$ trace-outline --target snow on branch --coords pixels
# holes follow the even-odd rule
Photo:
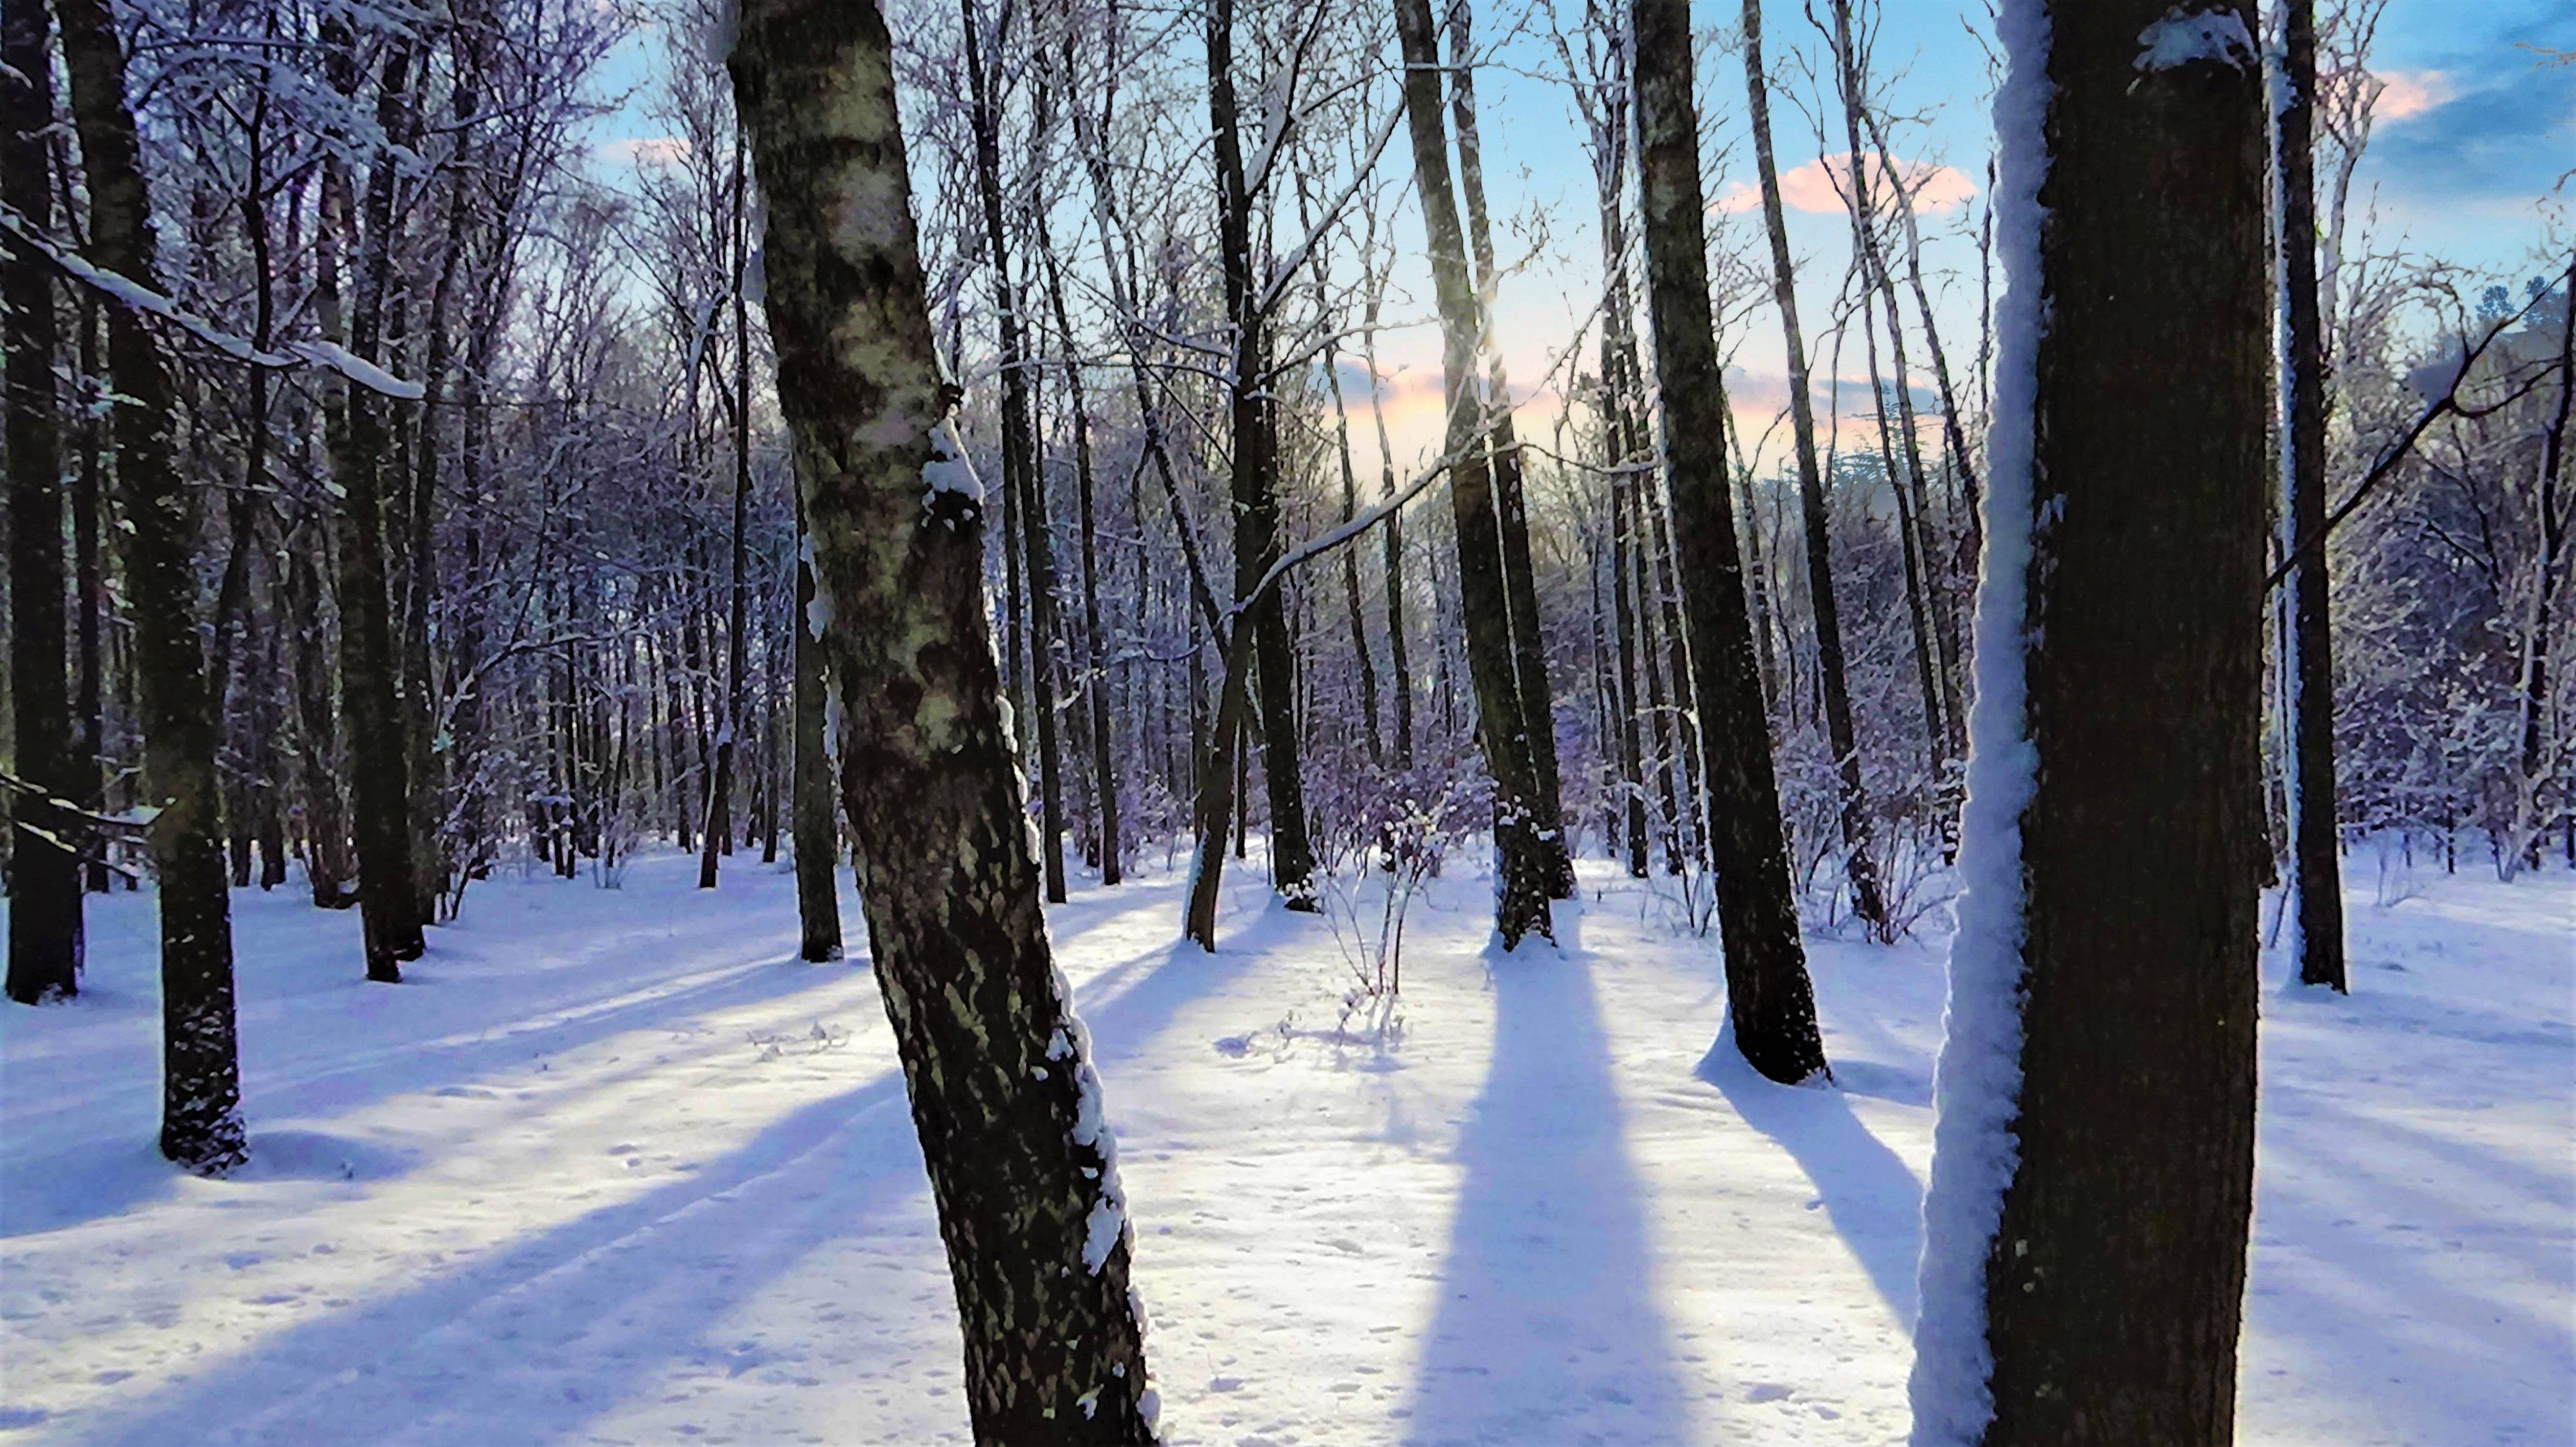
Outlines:
[[[175,300],[120,273],[99,266],[47,238],[13,209],[0,205],[0,231],[41,256],[65,276],[131,310],[160,319],[237,362],[274,370],[290,370],[310,366],[335,371],[352,383],[397,401],[420,401],[426,394],[421,383],[401,379],[335,343],[311,341],[288,342],[282,351],[264,350],[181,307]]]

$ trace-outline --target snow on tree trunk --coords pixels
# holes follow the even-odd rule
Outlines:
[[[2007,268],[1977,644],[1978,677],[1948,1018],[1935,1089],[1937,1115],[1912,1395],[1915,1444],[2217,1444],[2231,1440],[2253,1149],[2266,378],[2263,127],[2257,58],[2243,0],[2184,16],[2158,0],[2079,4],[2015,0],[2002,15],[2011,71],[1995,105],[2002,148],[1997,231]]]
[[[766,302],[806,516],[839,725],[838,765],[876,973],[892,1025],[950,1261],[965,1340],[966,1398],[978,1443],[1151,1444],[1157,1403],[1145,1377],[1142,1312],[1129,1287],[1130,1234],[1089,1042],[1053,961],[1041,910],[1039,874],[987,619],[983,579],[984,495],[945,419],[954,404],[935,359],[894,88],[891,38],[877,6],[757,0],[744,6],[730,66],[767,204]]]
[[[1708,801],[1707,816],[1733,1038],[1749,1064],[1770,1079],[1796,1083],[1827,1071],[1799,930],[1764,707],[1750,631],[1725,446],[1726,403],[1712,326],[1686,0],[1635,0],[1632,6],[1641,205],[1648,291],[1678,567],[1681,574]]]
[[[114,425],[125,563],[141,688],[146,797],[153,808],[151,843],[159,878],[164,1093],[160,1148],[169,1159],[203,1174],[221,1174],[248,1157],[240,1108],[229,903],[220,834],[216,731],[196,610],[197,509],[174,464],[171,430],[173,397],[166,360],[141,315],[125,305],[107,306],[108,357],[118,398]],[[154,240],[132,113],[126,100],[124,54],[106,0],[55,0],[81,157],[90,195],[89,257],[95,264],[147,288],[155,287]]]

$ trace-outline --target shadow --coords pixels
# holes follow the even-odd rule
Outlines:
[[[1922,1186],[1905,1163],[1855,1116],[1843,1091],[1831,1086],[1785,1086],[1764,1078],[1745,1063],[1734,1042],[1730,1022],[1698,1066],[1697,1075],[1722,1093],[1741,1120],[1785,1149],[1814,1184],[1827,1215],[1901,1326],[1911,1329],[1917,1312]],[[1903,1071],[1875,1070],[1837,1063],[1837,1074],[1858,1068],[1863,1079],[1876,1080],[1879,1072],[1904,1080]]]
[[[793,1344],[716,1338],[738,1311],[790,1279],[805,1287],[828,1246],[858,1244],[856,1264],[872,1288],[894,1279],[875,1268],[906,1265],[936,1275],[939,1289],[901,1298],[892,1313],[949,1312],[944,1254],[929,1220],[926,1179],[900,1073],[891,1071],[775,1120],[734,1153],[624,1203],[603,1207],[409,1286],[244,1346],[234,1359],[83,1424],[82,1441],[142,1447],[181,1441],[378,1441],[477,1447],[591,1440],[590,1423],[684,1374],[683,1364],[731,1378],[811,1354],[813,1371],[864,1372],[871,1343],[843,1314],[864,1315],[879,1298],[836,1304]],[[1097,1001],[1110,977],[1145,972],[1086,1014],[1117,1120],[1116,1067],[1157,1034],[1183,1005],[1230,979],[1237,965],[1181,945],[1116,964],[1084,992]],[[790,1378],[779,1389],[814,1386],[814,1377]],[[825,1367],[822,1357],[848,1351],[847,1363]],[[766,1371],[748,1383],[755,1392],[773,1380]]]
[[[280,1179],[307,1166],[261,1163],[272,1141],[293,1149],[309,1132],[263,1130],[262,1120],[323,1122],[405,1094],[472,1095],[516,1077],[537,1061],[629,1033],[689,1032],[708,1016],[856,983],[866,990],[863,1030],[878,1028],[865,927],[843,879],[847,959],[815,965],[793,957],[794,897],[779,889],[785,919],[725,914],[604,924],[596,939],[531,973],[504,940],[466,940],[453,926],[434,935],[431,954],[407,967],[406,988],[393,993],[339,969],[247,984],[240,1023],[244,1106],[251,1128],[252,1161],[234,1180]],[[0,1191],[0,1240],[55,1231],[113,1217],[170,1196],[181,1176],[129,1123],[154,1119],[159,1109],[158,994],[90,989],[63,1019],[73,1025],[102,1012],[131,1016],[139,1027],[113,1043],[122,1059],[93,1055],[63,1062],[63,1071],[91,1076],[95,1084],[46,1103],[10,1102],[11,1140],[0,1141],[0,1173],[21,1181],[77,1179],[79,1188]],[[1096,930],[1166,906],[1168,890],[1090,891],[1049,914],[1050,935],[1060,948]],[[487,914],[561,897],[591,908],[622,897],[578,881],[549,881],[487,901]],[[688,973],[654,976],[616,968],[617,957],[637,952],[705,958]],[[256,900],[264,931],[311,916],[309,907],[293,900]],[[595,1077],[603,1090],[663,1067],[647,1056]],[[1116,964],[1088,987],[1102,991],[1161,955],[1151,951]],[[308,1166],[313,1180],[337,1176],[342,1157]],[[351,1161],[352,1180],[399,1170]],[[244,976],[263,967],[255,947],[244,953]],[[241,928],[247,946],[260,946],[267,937]],[[623,897],[665,907],[641,889]],[[683,908],[713,900],[681,893]]]
[[[1545,949],[1492,959],[1496,1034],[1488,1080],[1455,1147],[1465,1173],[1403,1441],[1418,1447],[1472,1443],[1673,1443],[1694,1435],[1655,1286],[1656,1265],[1638,1205],[1642,1189],[1628,1158],[1618,1100],[1586,957]]]

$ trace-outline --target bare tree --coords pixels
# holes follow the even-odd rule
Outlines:
[[[1764,703],[1753,651],[1724,440],[1730,422],[1711,316],[1687,0],[1632,0],[1641,210],[1665,461],[1691,646],[1692,678],[1708,792],[1707,827],[1717,878],[1717,902],[1734,1045],[1757,1071],[1774,1080],[1795,1083],[1827,1072],[1791,885]]]
[[[1962,867],[1970,882],[1953,951],[1913,1394],[1917,1444],[2222,1444],[2231,1440],[2253,1170],[2266,398],[2264,92],[2250,0],[2177,11],[2161,0],[2014,0],[2001,16],[2013,68],[1996,110],[2004,148],[1999,239],[2010,270],[1989,488],[1976,735]]]
[[[978,1443],[1151,1444],[1155,1411],[1129,1272],[1130,1234],[1087,1038],[1052,962],[983,597],[984,500],[946,416],[956,401],[939,376],[914,223],[886,22],[875,6],[763,0],[745,5],[730,67],[767,202],[766,303],[809,532],[826,650],[841,719],[838,759],[875,969],[892,1023],[949,1255],[965,1333],[967,1403]]]

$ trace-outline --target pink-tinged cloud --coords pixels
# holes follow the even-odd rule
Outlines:
[[[2382,85],[2376,107],[2377,117],[2391,121],[2403,120],[2435,110],[2455,97],[2456,89],[2448,73],[2438,70],[2378,72],[2374,76]]]
[[[603,160],[654,169],[678,165],[690,155],[690,142],[684,137],[663,136],[619,139],[600,146],[597,152]]]
[[[1779,181],[1784,207],[1802,212],[1831,214],[1844,212],[1851,167],[1848,153],[1816,159],[1781,174]],[[1939,212],[1961,205],[1979,192],[1975,182],[1957,169],[1927,162],[1898,160],[1895,167],[1919,212]],[[1711,205],[1712,212],[1741,213],[1760,207],[1760,191],[1747,182],[1733,182]],[[1874,193],[1883,197],[1891,179],[1886,165],[1873,156],[1867,166]]]

